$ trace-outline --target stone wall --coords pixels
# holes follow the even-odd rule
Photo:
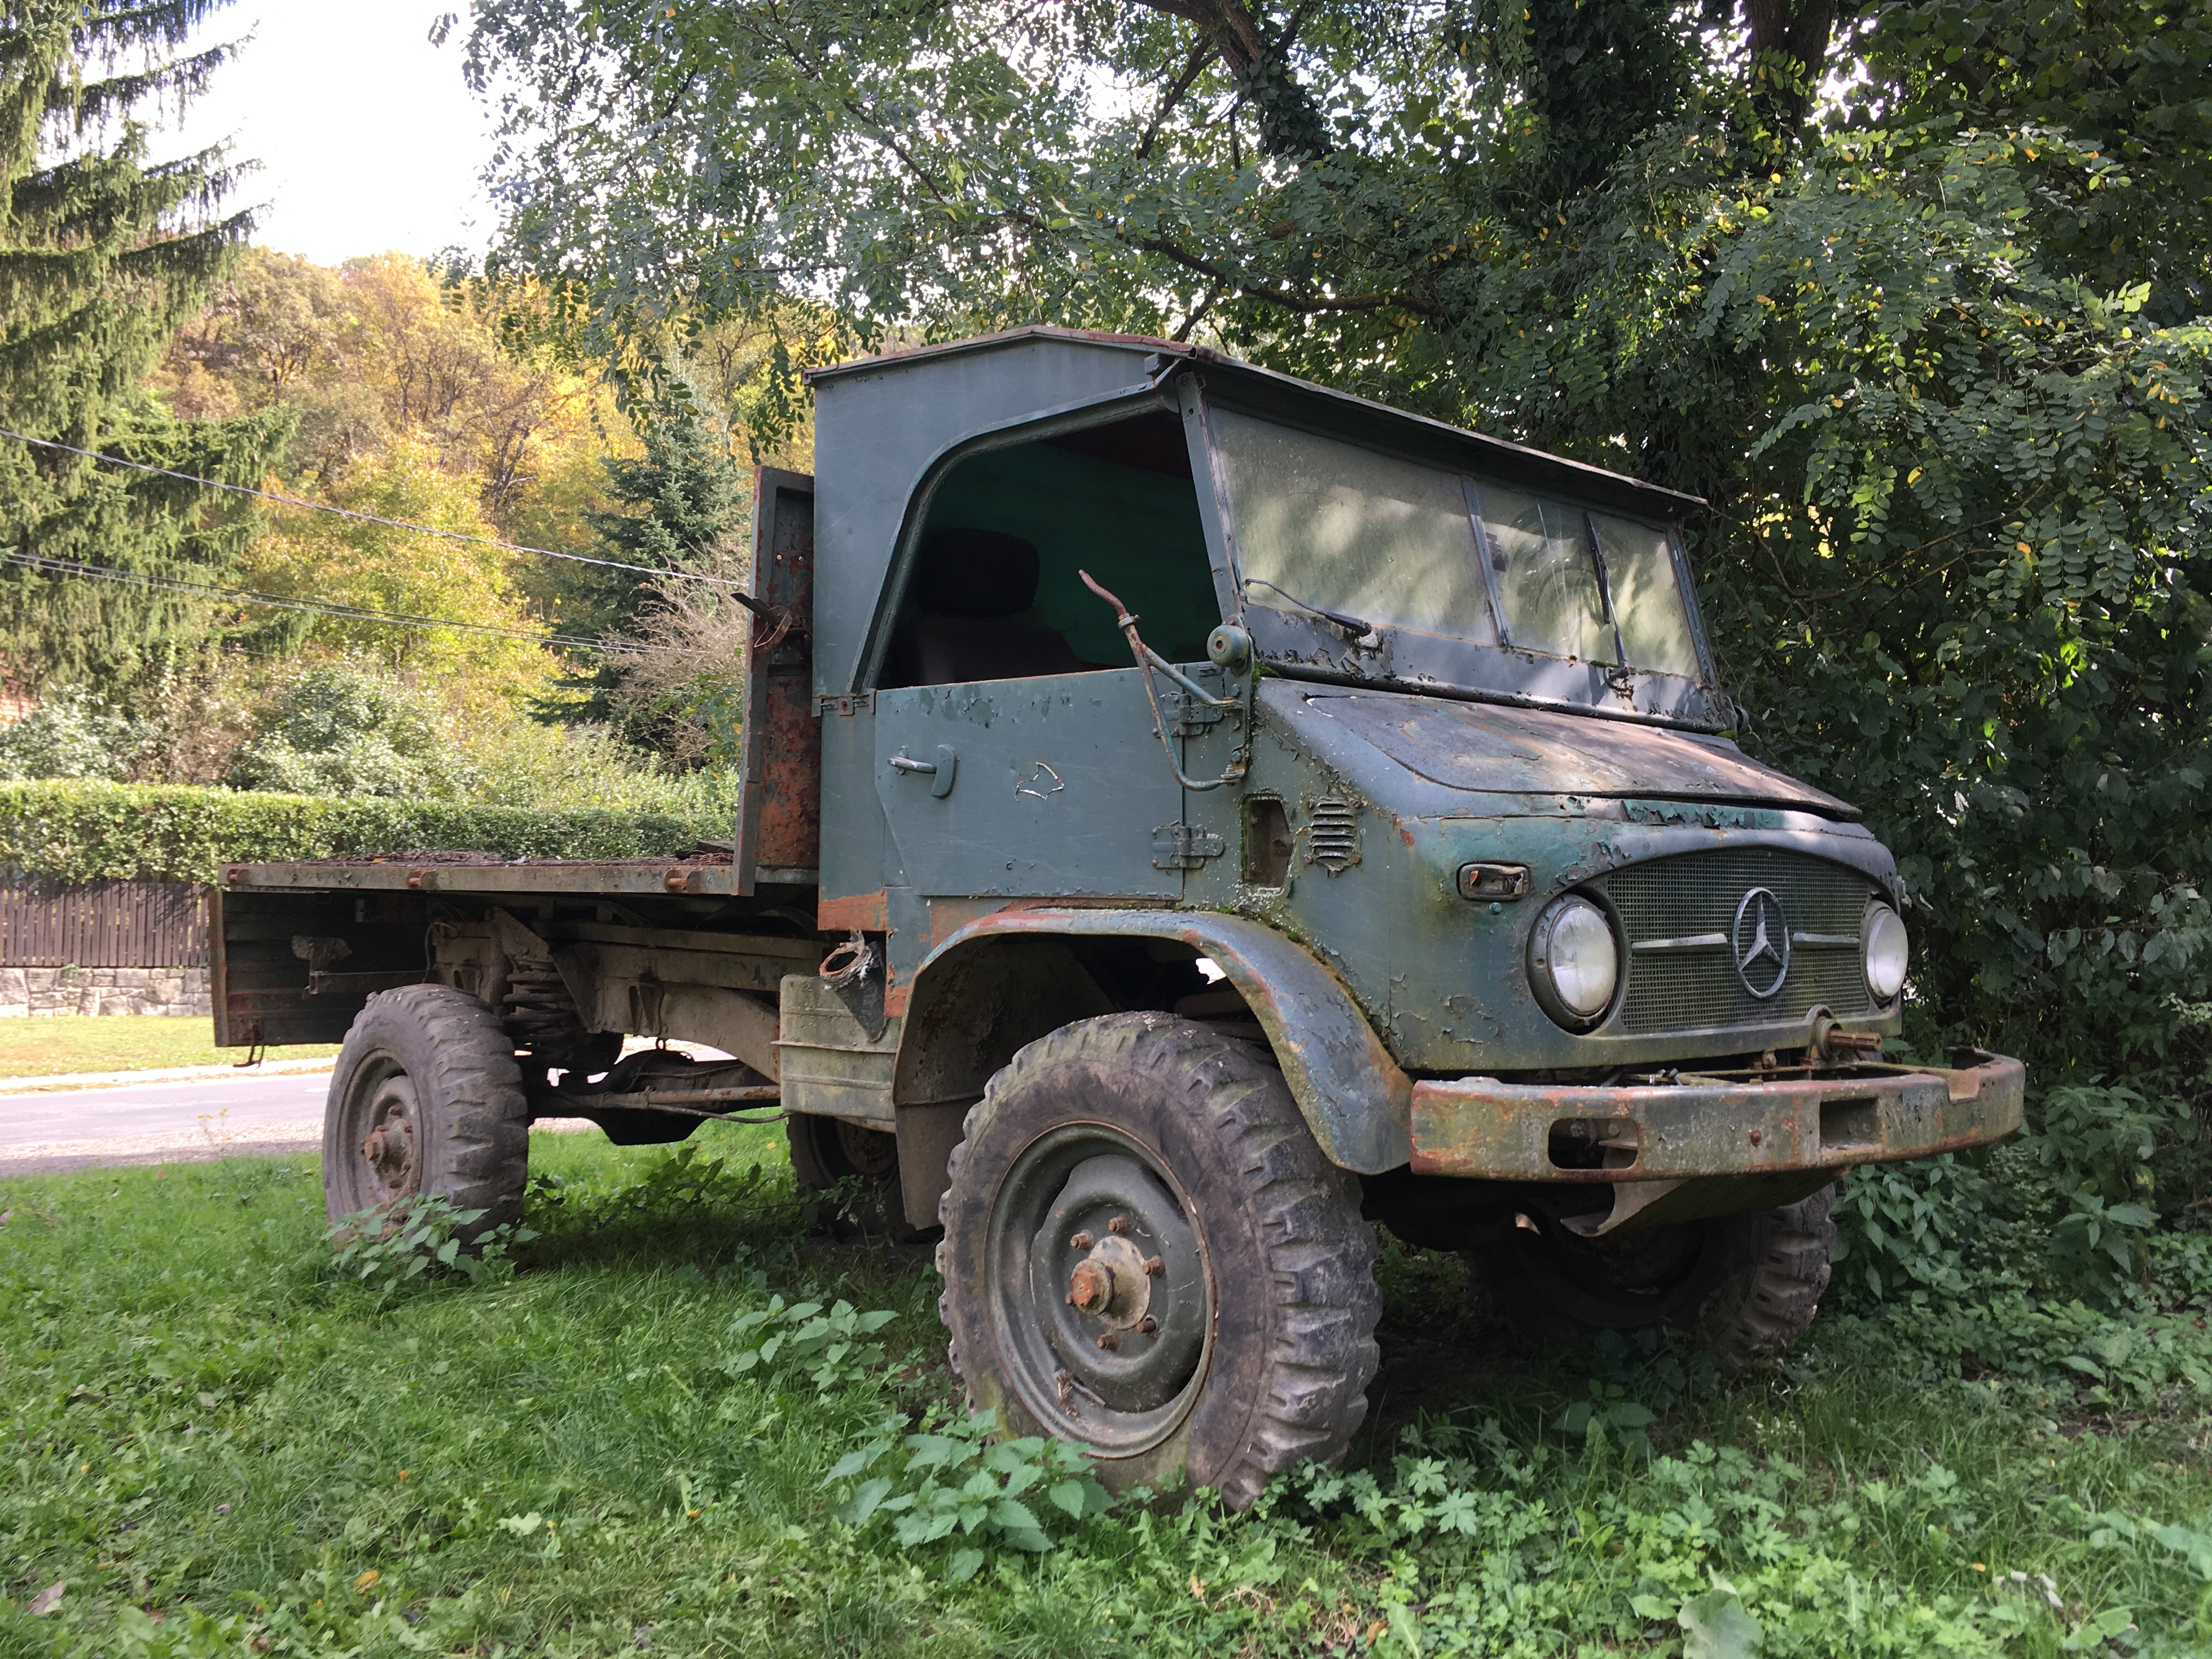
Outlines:
[[[211,1012],[210,970],[206,966],[182,967],[0,967],[0,1018],[62,1015],[142,1014],[210,1017]]]

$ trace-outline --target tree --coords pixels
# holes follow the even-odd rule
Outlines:
[[[1714,503],[1692,530],[1725,670],[1758,721],[1746,742],[1863,804],[1903,858],[1916,897],[1923,1029],[1975,1036],[2064,1071],[2160,1063],[2181,1086],[2200,1088],[2212,984],[2203,896],[2212,856],[2203,827],[2212,766],[2203,530],[2212,492],[2203,273],[2212,265],[2212,23],[2188,9],[1986,0],[1711,0],[1697,14],[1659,0],[1320,0],[1273,11],[1235,0],[1149,0],[1041,9],[807,0],[606,9],[564,0],[484,0],[468,44],[479,85],[501,88],[506,219],[495,268],[551,283],[586,347],[646,376],[672,315],[770,317],[799,297],[830,296],[853,343],[1039,320],[1213,338],[1273,366],[1676,485]]]
[[[404,436],[349,469],[328,493],[333,504],[377,519],[422,525],[477,540],[455,539],[381,523],[298,509],[279,509],[272,529],[250,546],[242,575],[254,591],[354,607],[376,615],[447,621],[458,627],[412,627],[380,621],[295,613],[293,620],[263,624],[273,645],[293,651],[306,644],[380,663],[388,672],[446,692],[455,704],[486,713],[522,699],[544,683],[554,665],[544,647],[522,637],[541,631],[522,602],[512,555],[487,544],[494,528],[481,517],[471,483],[442,471],[427,441]]]
[[[197,310],[251,227],[248,215],[216,216],[241,176],[219,149],[157,163],[132,113],[149,99],[188,100],[230,56],[229,46],[173,55],[225,0],[10,0],[0,11],[0,424],[14,432],[234,483],[253,483],[282,446],[289,420],[279,412],[207,424],[176,421],[144,394],[140,384],[178,328]],[[252,524],[250,514],[197,485],[114,468],[12,439],[0,439],[0,555],[44,556],[205,582],[225,578]],[[205,644],[226,619],[223,607],[199,599],[9,567],[0,572],[0,643],[29,678],[127,686]]]
[[[626,737],[680,763],[696,763],[708,753],[695,734],[699,677],[713,674],[713,653],[731,638],[739,611],[702,598],[700,584],[681,580],[685,574],[735,579],[745,568],[734,541],[745,520],[747,490],[714,422],[691,400],[667,400],[643,432],[643,456],[605,459],[606,493],[623,510],[592,514],[594,555],[612,565],[578,567],[566,580],[565,624],[592,636],[628,638],[641,628],[658,660],[648,665],[605,659],[588,673],[562,681],[566,697],[544,705],[547,715],[567,720],[611,721]],[[675,580],[659,580],[648,572],[667,572]]]

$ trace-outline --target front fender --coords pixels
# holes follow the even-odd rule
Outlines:
[[[1255,921],[1215,913],[1133,909],[1026,909],[992,913],[960,928],[932,951],[915,972],[902,1044],[899,1073],[910,1077],[918,1068],[906,1051],[939,1023],[928,1016],[936,988],[955,979],[959,961],[988,938],[1152,937],[1180,940],[1213,961],[1247,1002],[1264,1030],[1297,1103],[1325,1155],[1338,1165],[1359,1173],[1376,1174],[1404,1165],[1409,1160],[1412,1081],[1391,1058],[1340,980],[1326,965],[1281,934]]]

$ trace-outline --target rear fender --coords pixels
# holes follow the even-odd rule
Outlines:
[[[1255,921],[1226,915],[1133,909],[1027,910],[997,912],[961,927],[932,951],[915,974],[897,1066],[895,1097],[902,1107],[980,1097],[985,1079],[1018,1047],[1075,1019],[1114,1011],[1066,945],[1072,939],[1112,937],[1178,940],[1216,963],[1249,1005],[1267,1037],[1297,1103],[1325,1155],[1339,1166],[1366,1175],[1404,1166],[1410,1157],[1411,1080],[1390,1057],[1343,984],[1323,963],[1277,932]]]

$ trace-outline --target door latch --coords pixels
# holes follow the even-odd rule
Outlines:
[[[935,748],[935,761],[922,761],[908,757],[903,750],[890,757],[889,763],[896,772],[931,776],[931,794],[941,799],[951,793],[956,777],[957,759],[956,750],[950,745],[940,744]]]
[[[1206,860],[1223,855],[1226,844],[1221,834],[1178,822],[1157,828],[1152,837],[1153,866],[1164,870],[1191,870],[1201,867]]]
[[[1192,697],[1179,687],[1170,686],[1158,692],[1161,719],[1176,737],[1190,738],[1203,735],[1207,728],[1223,720],[1224,710],[1217,704]]]

